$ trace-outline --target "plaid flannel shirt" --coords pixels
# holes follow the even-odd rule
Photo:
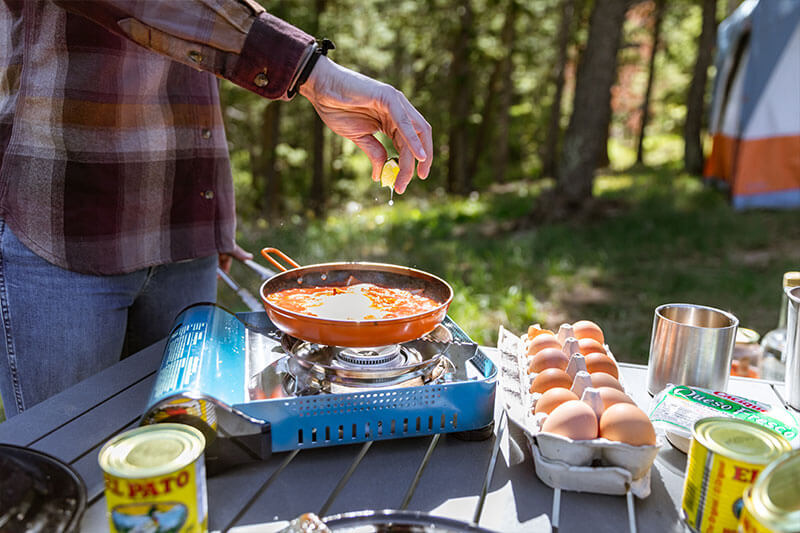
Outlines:
[[[0,215],[29,248],[52,263],[74,271],[96,274],[119,274],[150,266],[227,252],[233,249],[235,230],[234,194],[215,74],[270,99],[284,98],[299,68],[314,46],[311,36],[265,12],[254,0],[91,0],[87,1],[0,0]]]

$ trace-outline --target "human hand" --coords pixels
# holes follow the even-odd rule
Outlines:
[[[236,243],[234,243],[234,249],[229,253],[223,253],[219,254],[219,268],[226,273],[229,273],[233,259],[236,259],[240,261],[251,260],[253,259],[253,254],[248,252],[243,249]]]
[[[334,132],[351,140],[366,153],[372,164],[372,180],[378,181],[387,156],[386,150],[374,135],[379,130],[391,138],[399,154],[399,171],[393,188],[402,195],[413,176],[415,160],[419,161],[416,172],[421,179],[427,178],[431,167],[433,152],[431,126],[409,102],[401,92],[391,86],[345,68],[322,56],[318,60],[307,81],[299,87],[299,92],[310,101],[325,124]]]

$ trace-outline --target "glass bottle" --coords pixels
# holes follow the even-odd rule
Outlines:
[[[787,326],[788,298],[785,291],[787,287],[800,286],[800,272],[791,271],[785,273],[783,277],[781,306],[777,328],[766,333],[762,338],[761,344],[763,351],[761,370],[761,377],[765,379],[780,381],[784,380],[785,368],[785,362],[783,355],[786,342]]]

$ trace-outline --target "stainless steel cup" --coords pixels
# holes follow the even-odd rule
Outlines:
[[[665,304],[656,308],[648,364],[648,392],[654,396],[670,383],[701,387],[716,390],[725,390],[730,372],[732,354],[739,321],[733,314],[710,307],[690,304]]]
[[[788,297],[787,328],[785,350],[782,357],[786,364],[785,385],[787,403],[795,409],[800,410],[800,287],[786,287],[785,290]]]

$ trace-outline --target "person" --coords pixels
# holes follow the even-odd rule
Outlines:
[[[431,127],[399,90],[336,64],[325,55],[330,45],[269,14],[253,0],[191,0],[180,1],[106,0],[87,1],[1,0],[0,7],[0,293],[2,333],[0,340],[0,394],[9,418],[166,335],[177,313],[192,302],[216,300],[216,265],[251,256],[235,243],[234,194],[216,78],[223,78],[268,99],[290,99],[296,92],[309,100],[329,128],[358,145],[372,162],[372,178],[377,181],[388,154],[373,134],[380,130],[391,138],[400,155],[396,191],[403,193],[416,171],[423,180],[429,174],[432,153]]]

